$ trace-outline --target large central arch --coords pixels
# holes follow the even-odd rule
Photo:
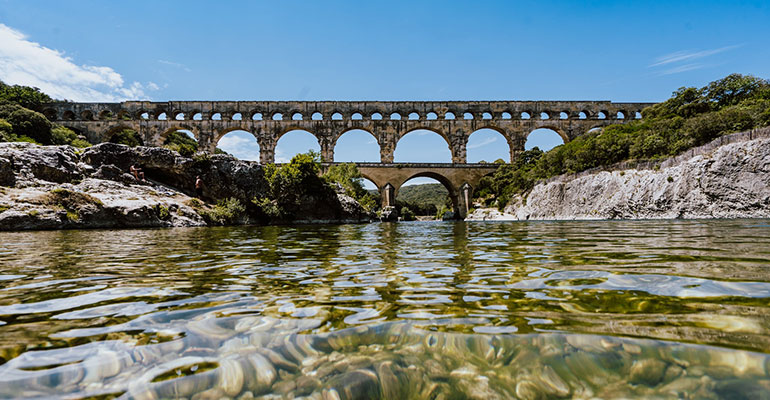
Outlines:
[[[393,155],[394,162],[452,162],[455,157],[452,150],[451,142],[445,133],[437,129],[424,126],[418,126],[405,131],[396,137],[395,147]],[[439,160],[440,156],[432,160],[430,156],[427,157],[427,151],[434,149],[439,146],[439,142],[434,139],[426,139],[420,140],[418,137],[422,136],[435,137],[434,135],[438,135],[446,145],[447,155],[444,160]],[[408,151],[404,152],[405,143],[402,141],[410,135],[416,141],[423,141],[422,148],[419,149],[420,153],[418,157],[413,157]],[[398,152],[401,148],[401,153]]]

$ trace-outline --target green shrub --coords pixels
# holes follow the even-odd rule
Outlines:
[[[198,150],[198,143],[183,132],[175,131],[168,135],[164,143],[163,147],[170,149],[177,152],[184,157],[192,157]]]
[[[4,119],[12,125],[12,133],[18,137],[26,136],[42,144],[51,144],[51,130],[52,124],[46,117],[38,112],[25,108],[16,103],[0,100],[0,118]]]
[[[400,210],[399,215],[403,221],[411,221],[415,220],[415,215],[413,211],[410,208],[406,207],[402,207]]]
[[[265,177],[268,188],[266,197],[271,203],[269,204],[260,198],[253,201],[256,205],[269,207],[261,209],[265,214],[273,216],[275,215],[286,216],[301,205],[304,198],[308,196],[317,196],[331,190],[326,183],[318,174],[320,170],[320,157],[318,153],[311,151],[307,153],[295,155],[289,163],[278,166],[271,164],[265,166]]]
[[[346,194],[352,197],[362,205],[367,212],[374,212],[379,206],[379,200],[376,194],[370,192],[363,187],[363,178],[355,163],[345,163],[331,166],[323,176],[327,182],[340,184],[345,190]]]
[[[52,144],[59,145],[64,145],[71,144],[75,140],[77,140],[77,134],[73,131],[65,127],[57,125],[54,125],[51,130]]]
[[[40,89],[32,87],[17,85],[8,85],[0,81],[0,100],[4,100],[18,104],[28,109],[39,111],[43,103],[51,102],[52,100],[49,96],[41,92]]]
[[[171,215],[169,209],[165,206],[160,204],[156,204],[155,209],[159,219],[164,221],[170,219]]]
[[[200,211],[201,216],[210,224],[217,225],[228,225],[237,222],[246,210],[239,200],[235,198],[222,199],[214,206],[210,209]]]
[[[123,129],[115,133],[110,137],[109,142],[112,143],[122,144],[126,145],[130,147],[134,147],[143,145],[143,142],[139,133],[132,129]]]

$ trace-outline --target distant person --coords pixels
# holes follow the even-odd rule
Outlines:
[[[134,176],[136,180],[139,180],[143,182],[145,181],[145,177],[144,173],[141,168],[137,167],[137,166],[132,164],[130,168],[130,173]]]
[[[202,198],[203,192],[203,182],[200,176],[196,176],[195,187],[195,191],[198,198]]]

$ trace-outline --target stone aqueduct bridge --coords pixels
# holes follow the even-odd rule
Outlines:
[[[358,129],[371,133],[380,147],[380,163],[358,163],[363,173],[378,186],[383,197],[383,205],[390,205],[404,181],[416,176],[430,176],[443,183],[449,191],[459,215],[464,216],[467,209],[467,200],[481,177],[493,171],[497,166],[465,163],[468,137],[477,130],[487,128],[498,132],[507,140],[511,162],[523,149],[528,135],[535,129],[546,128],[556,131],[566,143],[594,128],[641,118],[641,110],[654,103],[618,103],[607,101],[436,101],[374,102],[356,101],[265,101],[212,102],[200,101],[154,102],[127,101],[119,103],[87,103],[57,102],[44,105],[43,112],[48,119],[83,134],[93,143],[108,141],[116,131],[129,128],[139,132],[145,145],[161,146],[170,133],[180,130],[190,130],[203,151],[213,152],[221,138],[231,131],[242,130],[254,134],[260,149],[261,163],[274,163],[276,144],[283,135],[294,130],[305,130],[318,138],[323,162],[333,162],[336,142],[347,131]],[[397,143],[405,134],[418,129],[433,131],[446,141],[452,156],[452,164],[392,164]]]

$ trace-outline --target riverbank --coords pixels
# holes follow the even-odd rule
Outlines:
[[[356,201],[345,194],[341,188],[330,186],[301,198],[297,208],[289,214],[278,217],[266,215],[254,200],[267,198],[268,187],[262,165],[238,160],[226,155],[201,156],[186,158],[171,150],[151,147],[135,147],[106,143],[82,150],[69,146],[41,146],[28,143],[0,143],[0,230],[166,227],[199,226],[227,224],[335,223],[369,222],[370,217]],[[143,181],[128,173],[131,165],[140,165],[147,178]],[[197,175],[204,181],[202,199],[196,198],[194,185]]]
[[[501,213],[495,209],[478,209],[469,215],[468,220],[548,220],[718,218],[770,218],[770,128],[765,127],[721,137],[703,146],[691,149],[679,156],[662,160],[622,163],[598,170],[585,171],[578,174],[562,175],[540,182],[526,195],[514,197]]]

